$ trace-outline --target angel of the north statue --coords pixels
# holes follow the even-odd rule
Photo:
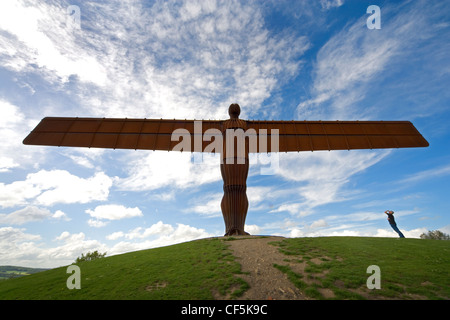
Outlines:
[[[410,121],[259,121],[239,119],[240,109],[239,104],[231,104],[228,111],[230,118],[226,120],[204,120],[138,119],[45,117],[37,126],[22,142],[27,145],[43,145],[47,146],[154,150],[220,153],[220,165],[224,194],[221,204],[221,208],[225,223],[225,235],[245,235],[244,226],[248,208],[248,201],[246,193],[246,184],[249,168],[249,153],[266,153],[332,150],[399,148],[428,147],[428,143]]]

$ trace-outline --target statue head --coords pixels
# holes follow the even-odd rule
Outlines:
[[[240,114],[240,112],[241,110],[239,105],[234,103],[235,104],[231,104],[228,111],[231,120],[232,119],[238,119]]]

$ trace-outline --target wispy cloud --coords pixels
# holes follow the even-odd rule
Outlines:
[[[283,204],[277,209],[273,210],[273,212],[287,211],[294,215],[301,216],[305,216],[313,213],[315,208],[321,205],[348,200],[354,195],[345,190],[346,185],[350,180],[352,176],[362,172],[380,161],[388,155],[390,151],[371,152],[361,151],[359,152],[338,151],[334,152],[321,152],[298,154],[284,154],[280,155],[280,163],[278,174],[285,180],[298,182],[298,186],[295,188],[297,192],[297,199],[293,201],[291,196],[290,204]]]
[[[401,180],[397,181],[397,183],[402,184],[407,184],[416,183],[424,180],[437,178],[444,177],[450,175],[450,165],[446,165],[448,166],[442,166],[435,168],[427,170],[422,171],[411,175]]]
[[[344,0],[320,0],[320,5],[321,3],[322,8],[327,9],[329,9],[335,7],[339,7],[343,5],[344,4]]]
[[[334,36],[319,50],[313,72],[313,81],[310,91],[310,98],[298,105],[298,117],[310,119],[371,119],[377,116],[381,110],[392,105],[383,106],[379,101],[388,101],[392,102],[399,97],[411,104],[407,99],[407,94],[412,88],[402,88],[402,83],[392,83],[392,90],[387,86],[379,87],[379,83],[386,81],[394,74],[398,77],[398,66],[414,63],[420,68],[420,64],[427,64],[431,61],[437,59],[448,67],[448,63],[439,57],[441,40],[438,35],[443,32],[431,19],[436,17],[442,4],[421,1],[405,3],[399,6],[387,5],[382,7],[382,13],[383,21],[381,30],[369,30],[366,26],[366,20],[368,16],[362,16],[353,23],[349,24]],[[429,88],[429,83],[423,80],[423,76],[429,78],[432,83],[437,75],[428,77],[422,73],[420,78],[412,71],[405,74],[405,83],[409,86],[414,86],[415,90],[423,90],[422,86]],[[427,109],[414,102],[409,109],[415,112]],[[427,40],[427,49],[424,49],[424,40]]]
[[[26,1],[13,1],[7,0],[1,2],[0,19],[0,29],[4,30],[0,41],[5,45],[2,50],[3,58],[6,62],[6,66],[16,71],[36,71],[41,67],[42,75],[52,78],[52,80],[66,82],[71,75],[78,75],[82,81],[90,82],[101,85],[106,81],[106,74],[94,56],[90,56],[87,52],[83,52],[76,41],[75,29],[71,28],[67,25],[68,16],[67,9],[69,5],[65,5],[54,2],[47,2],[41,1],[32,6],[27,5]],[[21,49],[17,53],[17,48]]]
[[[157,1],[150,7],[139,1],[111,1],[106,4],[87,2],[80,4],[81,29],[67,28],[67,5],[41,1],[37,6],[28,6],[22,1],[2,1],[2,16],[0,28],[7,32],[1,34],[3,65],[13,71],[38,74],[58,87],[65,85],[76,89],[78,99],[78,114],[90,114],[114,116],[181,117],[222,117],[226,115],[226,106],[231,102],[237,101],[246,107],[245,115],[255,115],[263,103],[282,82],[297,75],[301,65],[300,58],[309,45],[305,37],[272,34],[264,27],[264,18],[260,8],[252,3],[204,1],[191,1],[175,2]],[[25,24],[11,16],[28,18]],[[22,48],[20,56],[16,54],[18,46]]]

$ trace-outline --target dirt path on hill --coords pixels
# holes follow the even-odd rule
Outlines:
[[[305,268],[312,265],[319,265],[327,261],[333,260],[330,257],[324,256],[305,259],[299,255],[286,255],[280,252],[278,246],[268,243],[282,241],[284,237],[268,236],[270,237],[252,236],[237,236],[235,237],[223,237],[224,242],[232,252],[235,257],[237,262],[241,265],[241,271],[246,274],[240,274],[236,275],[244,280],[251,287],[237,300],[315,300],[307,296],[290,281],[285,273],[274,267],[274,263],[281,266],[288,266],[295,274],[300,275],[302,283],[306,286],[314,286],[321,297],[327,299],[336,297],[333,290],[329,288],[323,288],[319,280],[324,278],[329,271],[326,269],[317,273],[305,272]],[[346,288],[342,281],[336,281],[334,286],[355,293],[367,299],[373,300],[384,299],[393,299],[382,296],[373,295],[368,289],[363,287],[355,289]],[[419,300],[426,299],[424,296],[408,294],[410,298]],[[215,299],[221,300],[230,298],[215,294]]]
[[[302,292],[291,283],[285,274],[273,266],[274,264],[283,265],[291,265],[286,260],[287,256],[279,252],[277,246],[268,244],[269,242],[280,241],[284,238],[278,237],[248,237],[237,237],[237,240],[225,242],[230,245],[230,250],[232,250],[237,262],[241,264],[242,268],[242,272],[249,273],[238,276],[248,283],[250,287],[239,300],[303,300],[307,298]]]

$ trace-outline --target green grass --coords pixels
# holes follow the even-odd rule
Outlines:
[[[240,273],[240,265],[236,262],[224,242],[217,239],[205,239],[166,247],[128,253],[77,264],[81,271],[81,289],[69,290],[66,285],[66,281],[71,274],[66,273],[67,267],[58,268],[32,275],[0,282],[0,299],[151,299],[183,300],[190,299],[213,299],[215,294],[232,297],[240,296],[248,287],[247,283],[233,275]]]
[[[306,261],[307,265],[303,272],[315,281],[308,287],[303,280],[301,283],[291,281],[311,297],[317,299],[325,298],[319,293],[321,289],[332,289],[335,299],[450,299],[450,241],[411,239],[348,237],[325,237],[321,238],[304,238],[288,239],[275,243],[283,253],[294,258],[290,259],[291,263]],[[381,289],[368,290],[366,283],[367,279],[372,273],[365,273],[370,265],[376,265],[380,267],[381,281]],[[295,279],[295,273],[287,265],[284,271],[290,279]],[[314,258],[319,259],[320,263],[311,262]]]
[[[410,239],[350,237],[325,237],[321,238],[296,238],[273,242],[286,256],[285,260],[273,266],[287,275],[288,279],[307,296],[314,299],[450,299],[450,241]],[[0,299],[103,299],[124,300],[128,299],[177,300],[204,300],[213,299],[219,296],[232,299],[241,296],[250,286],[238,276],[241,272],[241,268],[228,248],[229,241],[238,238],[217,238],[194,241],[171,246],[140,251],[108,257],[78,264],[81,271],[81,290],[69,290],[65,284],[70,275],[66,273],[67,267],[58,268],[14,279],[0,281]],[[369,290],[366,286],[367,279],[371,274],[365,272],[370,265],[378,265],[381,271],[381,290]],[[300,264],[305,264],[304,272],[295,271]]]

